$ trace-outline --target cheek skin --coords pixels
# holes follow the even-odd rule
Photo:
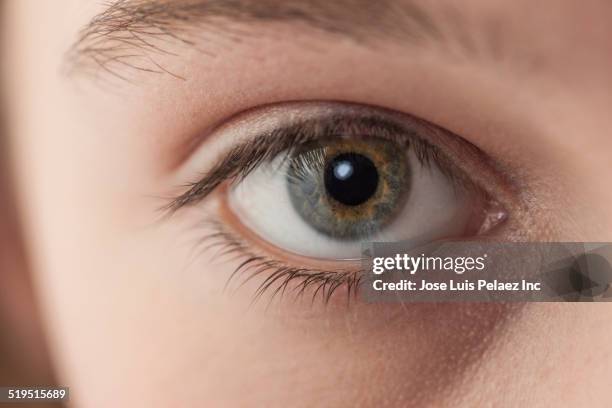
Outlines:
[[[403,405],[417,401],[424,404],[443,401],[453,384],[461,381],[465,372],[478,365],[488,349],[504,334],[507,326],[521,310],[521,306],[485,305],[410,305],[407,309],[397,305],[376,305],[352,304],[349,308],[344,302],[333,302],[325,306],[319,301],[312,305],[307,295],[302,302],[293,302],[290,295],[272,302],[265,296],[252,306],[251,299],[259,283],[257,278],[238,289],[232,288],[224,293],[221,288],[239,261],[229,262],[222,256],[212,258],[208,251],[181,272],[187,280],[176,284],[179,296],[171,301],[185,321],[202,322],[178,329],[177,342],[186,335],[195,348],[166,352],[172,371],[183,372],[188,366],[184,387],[197,387],[208,400],[219,404],[242,403],[271,406],[307,406],[342,403],[348,401],[377,404],[384,400],[393,405]],[[185,257],[192,247],[190,243],[178,246],[177,259]],[[273,382],[278,388],[274,393],[265,392]],[[202,297],[203,285],[212,289]],[[240,395],[231,394],[234,389],[241,389]],[[209,232],[201,229],[194,237]],[[186,220],[185,225],[194,225],[192,220]]]

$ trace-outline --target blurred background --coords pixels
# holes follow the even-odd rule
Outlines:
[[[0,386],[47,386],[55,383],[44,338],[44,332],[42,328],[28,273],[26,251],[22,244],[17,212],[13,198],[9,160],[10,156],[4,117],[5,105],[11,102],[6,100],[0,82]],[[18,404],[19,407],[54,407],[59,406],[54,404]],[[0,0],[0,22],[2,21],[4,1]],[[0,69],[4,69],[5,59],[0,59]],[[0,407],[7,407],[11,405],[0,403]],[[0,45],[0,55],[3,49]]]

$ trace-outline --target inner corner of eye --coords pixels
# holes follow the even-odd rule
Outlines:
[[[469,189],[462,189],[437,160],[435,155],[425,158],[411,150],[398,150],[398,143],[380,138],[370,137],[357,140],[345,139],[341,141],[329,139],[312,142],[302,148],[294,149],[280,166],[269,163],[262,163],[228,190],[228,207],[233,217],[250,233],[276,248],[300,256],[330,260],[361,259],[362,243],[375,241],[388,242],[409,241],[421,244],[440,239],[472,236],[489,231],[507,217],[501,207],[488,208],[489,201],[483,200]],[[428,160],[429,166],[422,166],[423,160]]]

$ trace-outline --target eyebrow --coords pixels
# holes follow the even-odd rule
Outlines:
[[[169,42],[176,41],[189,46],[195,46],[195,31],[204,32],[238,42],[258,32],[248,29],[256,28],[257,24],[284,23],[318,30],[332,35],[345,37],[355,42],[365,44],[381,39],[401,41],[413,44],[450,43],[460,44],[463,51],[473,49],[473,42],[461,22],[459,10],[445,6],[446,13],[419,5],[412,0],[338,0],[334,1],[326,0],[115,0],[110,2],[102,12],[94,17],[80,32],[77,40],[68,53],[68,71],[93,72],[100,70],[123,79],[121,68],[130,68],[148,72],[172,74],[156,61],[156,56],[175,54],[168,47]],[[440,24],[441,20],[453,24]]]

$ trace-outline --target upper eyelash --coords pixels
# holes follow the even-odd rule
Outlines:
[[[231,179],[238,183],[264,162],[272,160],[283,152],[289,152],[295,147],[311,141],[336,135],[346,137],[368,134],[397,141],[406,148],[410,147],[422,165],[437,164],[441,171],[453,181],[465,181],[437,146],[431,144],[420,136],[415,129],[407,127],[379,115],[348,114],[338,114],[317,118],[312,118],[272,130],[264,134],[250,138],[249,140],[234,147],[200,179],[184,186],[188,190],[173,199],[161,209],[170,213],[174,213],[181,208],[202,200],[225,181]],[[434,126],[416,118],[411,118],[415,127],[423,132],[431,131]]]

